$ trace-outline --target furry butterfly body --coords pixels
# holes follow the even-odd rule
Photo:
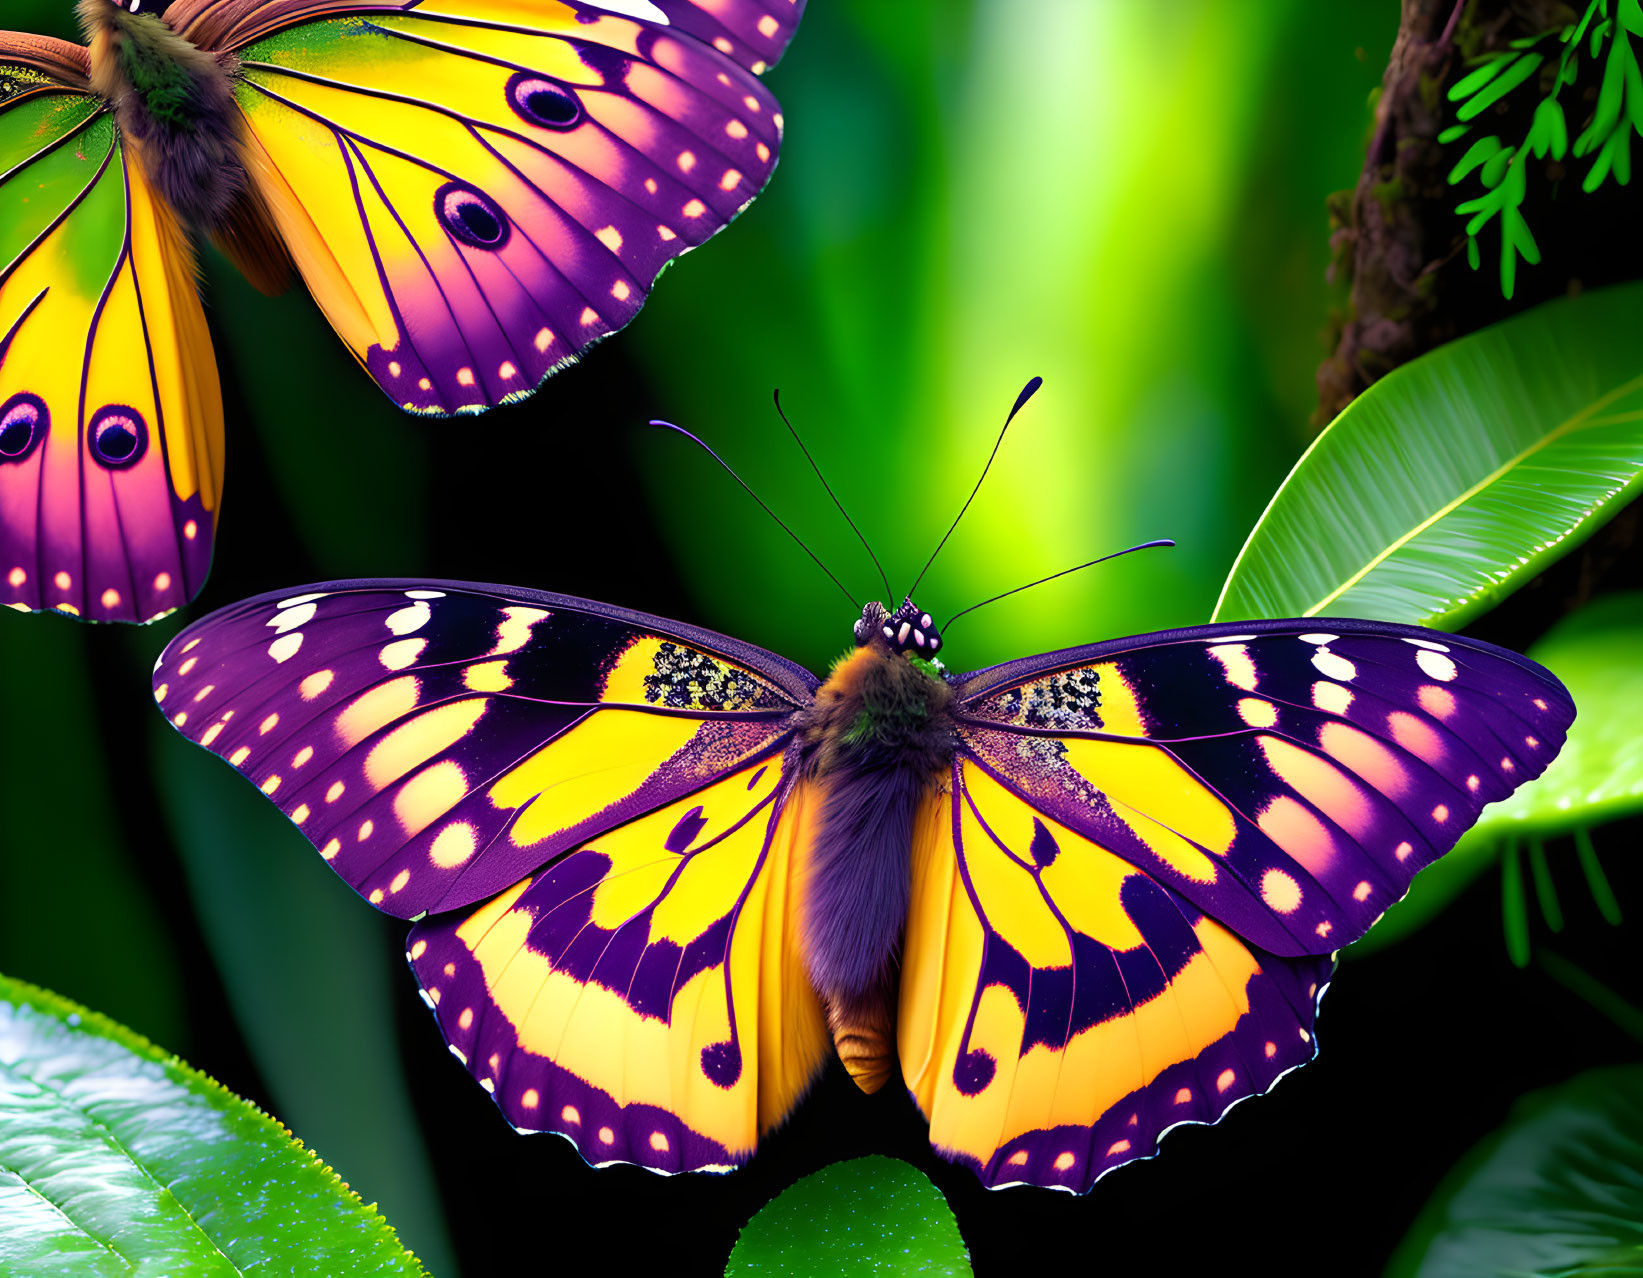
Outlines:
[[[726,226],[766,183],[780,150],[782,112],[755,75],[780,56],[802,12],[802,0],[601,4],[572,0],[178,0],[159,18],[139,0],[79,0],[89,45],[0,31],[0,603],[106,620],[147,621],[194,597],[208,572],[223,479],[223,401],[195,278],[194,240],[209,236],[266,292],[299,275],[348,348],[397,405],[420,415],[474,413],[521,398],[636,314],[665,264]]]
[[[770,652],[697,628],[566,596],[449,582],[328,583],[236,604],[185,629],[156,663],[155,697],[177,729],[238,767],[286,812],[332,867],[375,907],[413,922],[407,958],[450,1047],[518,1129],[564,1134],[592,1164],[626,1160],[665,1172],[735,1167],[790,1112],[833,1051],[866,1091],[899,1072],[943,1156],[968,1165],[990,1186],[1025,1183],[1082,1192],[1183,1122],[1209,1122],[1314,1055],[1314,1018],[1338,948],[1356,938],[1494,801],[1545,769],[1575,713],[1558,681],[1528,660],[1479,641],[1403,626],[1331,619],[1214,625],[1089,645],[954,676],[935,661],[942,639],[917,605],[869,606],[856,628],[857,647],[823,681]]]

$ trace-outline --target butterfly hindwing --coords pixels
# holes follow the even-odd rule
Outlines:
[[[904,1076],[941,1155],[970,1166],[989,1187],[1024,1183],[1085,1193],[1101,1175],[1128,1161],[1152,1156],[1163,1133],[1180,1122],[1214,1123],[1236,1100],[1267,1090],[1282,1074],[1312,1059],[1314,1010],[1334,964],[1328,956],[1280,958],[1251,946],[1139,867],[1022,802],[972,759],[961,759],[922,822],[914,850],[912,895],[902,966],[898,1040]]]
[[[193,276],[193,259],[177,220],[156,197],[110,115],[88,94],[5,60],[10,45],[0,37],[0,84],[25,89],[0,103],[0,473],[0,602],[25,610],[52,608],[94,620],[146,621],[180,606],[201,589],[209,566],[222,478],[222,408],[210,341]]]
[[[782,121],[779,105],[753,74],[685,29],[560,0],[404,0],[355,15],[315,2],[316,19],[301,21],[301,5],[285,6],[281,28],[241,46],[234,31],[219,34],[241,61],[235,96],[245,114],[251,178],[316,299],[356,356],[390,396],[409,411],[440,414],[479,410],[527,395],[555,370],[634,317],[662,267],[727,224],[762,188],[777,161]],[[742,39],[717,36],[736,51],[756,39],[778,53],[797,15],[780,22],[762,10]],[[681,2],[669,6],[722,33],[723,23]],[[739,22],[746,3],[723,7],[725,21]],[[621,8],[666,17],[651,5]],[[248,11],[247,30],[264,29]]]
[[[799,959],[795,852],[805,830],[805,791],[793,786],[789,761],[778,748],[692,796],[600,835],[463,917],[423,921],[412,929],[407,956],[452,1050],[521,1131],[555,1131],[571,1139],[589,1163],[632,1162],[660,1172],[727,1170],[749,1158],[757,1140],[795,1105],[829,1051],[822,1011]]]
[[[152,676],[160,708],[183,734],[233,763],[285,811],[337,872],[379,909],[403,918],[476,905],[607,829],[692,795],[781,747],[816,682],[798,667],[760,649],[695,628],[568,597],[461,583],[404,581],[336,583],[252,599],[213,614],[173,639]]]
[[[1574,709],[1563,687],[1532,662],[1483,642],[1410,627],[1333,619],[1229,624],[1145,636],[1006,664],[959,680],[963,749],[1022,799],[1123,857],[1253,944],[1279,954],[1327,953],[1357,938],[1406,891],[1415,872],[1447,851],[1487,804],[1539,774],[1561,748]]]

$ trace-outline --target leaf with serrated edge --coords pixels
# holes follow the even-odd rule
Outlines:
[[[0,976],[0,1273],[86,1277],[143,1274],[231,1275],[250,1272],[345,1275],[426,1275],[385,1222],[277,1122],[201,1073],[114,1022],[44,990]]]

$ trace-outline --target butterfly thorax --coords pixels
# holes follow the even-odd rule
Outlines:
[[[141,159],[145,173],[173,210],[192,226],[210,230],[223,225],[247,181],[230,80],[233,64],[198,48],[171,29],[162,18],[144,12],[131,13],[112,0],[79,0],[78,15],[89,40],[92,88],[111,105],[122,132]]]
[[[896,961],[909,903],[913,831],[920,812],[935,791],[953,756],[952,690],[933,663],[895,649],[871,607],[863,619],[873,623],[857,631],[866,641],[838,663],[819,691],[803,737],[808,781],[821,791],[821,817],[811,849],[805,892],[803,948],[811,981],[828,1005],[830,1022],[840,1056],[863,1090],[875,1091],[892,1073]]]

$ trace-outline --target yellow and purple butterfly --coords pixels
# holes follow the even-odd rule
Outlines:
[[[209,235],[264,291],[279,291],[295,271],[358,360],[396,403],[416,414],[471,413],[523,397],[591,344],[631,321],[664,265],[728,224],[765,184],[776,162],[783,124],[779,105],[756,78],[787,46],[805,0],[174,0],[161,16],[155,0],[78,0],[89,45],[0,31],[0,603],[109,621],[153,620],[196,595],[208,570],[223,481],[223,412],[215,362],[197,288],[192,240]]]
[[[563,1134],[592,1165],[628,1161],[663,1173],[734,1168],[790,1113],[834,1051],[867,1092],[899,1071],[939,1151],[995,1187],[1023,1183],[1081,1192],[1183,1123],[1209,1123],[1315,1055],[1314,1019],[1339,948],[1359,937],[1492,803],[1541,773],[1562,746],[1575,709],[1559,681],[1532,661],[1487,643],[1415,627],[1335,618],[1214,624],[1076,647],[956,676],[945,671],[942,630],[916,602],[867,605],[854,625],[855,648],[822,680],[776,654],[698,627],[564,595],[438,580],[332,582],[253,598],[214,613],[178,634],[155,665],[154,696],[176,729],[236,767],[285,812],[337,873],[379,910],[414,922],[406,956],[450,1048],[519,1131]]]

